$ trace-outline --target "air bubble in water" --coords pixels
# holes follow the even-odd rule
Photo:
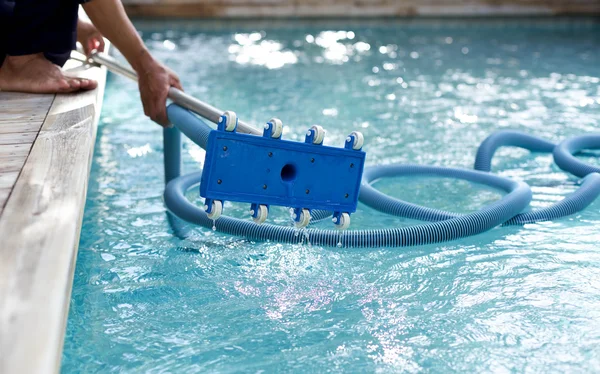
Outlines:
[[[307,244],[310,246],[311,245],[309,235],[308,230],[304,229],[302,231],[303,235],[306,240]]]

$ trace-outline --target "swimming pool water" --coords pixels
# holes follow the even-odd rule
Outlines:
[[[513,372],[594,372],[600,367],[600,200],[579,214],[561,220],[518,227],[502,227],[474,237],[438,245],[395,249],[337,249],[301,244],[254,243],[188,225],[172,230],[162,202],[163,181],[161,128],[144,118],[135,83],[109,74],[89,186],[62,363],[62,372]],[[554,141],[598,130],[600,121],[600,26],[591,19],[529,21],[400,21],[240,23],[138,23],[153,54],[178,72],[188,92],[220,108],[235,110],[241,119],[258,125],[277,115],[287,127],[284,138],[300,140],[309,126],[319,123],[327,129],[326,144],[342,146],[345,136],[354,129],[364,132],[368,164],[411,163],[472,168],[478,143],[496,129],[519,129]],[[499,198],[498,192],[468,183],[437,178],[396,178],[376,184],[386,193],[423,205],[461,212],[472,211]],[[550,156],[503,148],[496,155],[492,171],[530,183],[534,193],[533,209],[550,205],[575,189],[577,179],[558,170]],[[416,224],[409,220],[384,215],[361,205],[353,217],[352,228],[379,228]],[[184,149],[186,171],[197,170],[203,159],[202,150],[188,142]],[[225,204],[226,214],[247,217],[247,205]],[[291,224],[283,209],[275,209],[270,221]],[[195,189],[189,197],[199,202]],[[329,229],[330,221],[318,225]]]

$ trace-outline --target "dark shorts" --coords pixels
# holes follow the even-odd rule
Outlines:
[[[0,0],[0,64],[4,59],[6,55],[14,56],[43,53],[47,59],[61,67],[68,60],[71,51],[75,48],[76,38],[76,30],[79,4],[83,2],[78,0]]]

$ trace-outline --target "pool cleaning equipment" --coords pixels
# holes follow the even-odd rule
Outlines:
[[[347,138],[345,149],[329,149],[321,145],[323,133],[317,128],[311,128],[307,133],[304,144],[281,140],[281,122],[276,119],[269,120],[262,132],[262,138],[237,133],[261,135],[260,131],[238,120],[234,113],[221,111],[172,88],[169,95],[177,104],[168,106],[168,114],[175,127],[163,129],[165,178],[164,202],[169,211],[185,221],[251,240],[299,243],[307,238],[315,245],[346,247],[398,247],[439,243],[478,234],[500,225],[529,223],[559,218],[581,211],[600,195],[600,168],[582,163],[572,155],[584,149],[600,149],[600,135],[594,134],[565,140],[557,145],[537,137],[514,131],[500,131],[487,138],[478,149],[474,170],[416,165],[388,165],[365,168],[359,194],[353,182],[363,167],[362,137],[354,132]],[[475,212],[463,215],[419,206],[386,195],[371,186],[377,179],[418,175],[456,178],[496,188],[507,193],[501,199]],[[552,152],[559,168],[584,178],[576,191],[551,207],[524,213],[532,198],[531,188],[525,183],[490,173],[494,153],[501,146],[516,146],[535,152]],[[332,216],[337,227],[347,228],[344,212],[354,212],[352,205],[344,205],[340,195],[347,199],[358,199],[365,204],[384,213],[430,222],[407,227],[366,230],[322,230],[310,228],[300,235],[297,227]],[[204,171],[181,175],[181,132],[208,152]],[[320,186],[321,181],[311,180],[312,158],[338,173],[349,172],[351,182],[345,180],[329,190],[321,189],[314,201],[305,198],[315,190],[309,183]],[[284,204],[289,201],[295,205],[295,227],[256,223],[264,222],[270,204]],[[215,220],[215,212],[222,213],[222,205],[214,202],[229,199],[251,203],[254,222],[225,216]],[[135,79],[135,73],[107,57],[96,54],[91,58],[112,70]],[[206,211],[186,199],[186,191],[199,184],[206,203]],[[285,200],[278,200],[283,195],[275,192],[271,195],[270,188],[278,183],[283,186],[291,180],[302,182],[297,185],[288,184]],[[219,125],[216,132],[190,110]],[[239,188],[241,183],[252,185],[246,197]],[[324,203],[325,190],[337,195]],[[339,174],[330,174],[329,183],[336,184]],[[314,207],[302,216],[301,207]],[[280,158],[274,157],[276,153],[283,153]],[[325,175],[323,168],[318,175]]]
[[[221,216],[224,200],[251,203],[250,213],[255,223],[261,224],[266,220],[270,205],[275,205],[291,207],[293,211],[292,216],[296,227],[301,228],[309,224],[311,217],[310,212],[315,209],[333,211],[333,221],[337,229],[347,229],[350,224],[350,215],[356,209],[366,153],[361,151],[364,140],[361,132],[352,132],[346,139],[344,149],[323,146],[325,131],[319,126],[315,125],[306,132],[305,143],[282,140],[283,125],[279,119],[273,118],[265,124],[262,137],[236,133],[237,118],[235,112],[225,112],[220,119],[217,130],[211,130],[206,140],[195,142],[207,150],[200,185],[200,195],[205,198],[204,208],[209,219],[216,220]],[[167,111],[170,121],[185,133],[195,136],[202,125],[192,113],[177,105],[171,104]]]
[[[436,243],[457,239],[483,232],[501,224],[526,208],[531,199],[531,190],[527,184],[488,173],[470,170],[423,166],[393,166],[373,167],[365,170],[365,174],[376,172],[378,178],[403,175],[435,175],[461,178],[491,186],[507,193],[502,199],[476,212],[438,222],[400,228],[388,228],[376,230],[350,230],[346,231],[332,230],[306,229],[305,235],[299,235],[297,228],[267,224],[258,225],[250,221],[224,216],[215,221],[202,209],[189,201],[185,195],[188,190],[201,182],[204,173],[198,172],[181,176],[181,136],[180,129],[202,148],[207,148],[212,128],[199,118],[188,111],[175,105],[170,105],[167,111],[176,127],[164,130],[164,148],[165,174],[169,181],[165,189],[164,200],[169,211],[183,220],[228,234],[242,236],[251,240],[296,243],[303,241],[305,236],[315,245],[346,247],[378,247],[382,246],[397,247]],[[374,201],[380,201],[383,207],[390,201],[381,195],[372,197]],[[314,210],[311,214],[318,215],[317,219],[331,214],[321,210]],[[360,194],[362,202],[364,197],[366,184],[364,179]]]

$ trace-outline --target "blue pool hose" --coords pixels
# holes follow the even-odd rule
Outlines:
[[[557,146],[553,143],[540,138],[517,131],[504,130],[493,133],[484,140],[478,149],[474,166],[475,169],[489,172],[491,168],[491,160],[496,150],[503,146],[519,147],[533,152],[550,153],[554,152],[555,161],[563,170],[571,172],[580,177],[585,177],[577,190],[557,203],[545,208],[534,211],[519,214],[507,221],[503,225],[520,225],[557,219],[576,213],[584,209],[600,195],[600,174],[594,173],[600,169],[589,166],[576,159],[572,154],[583,149],[600,148],[600,136],[592,134],[568,139]],[[557,159],[557,152],[562,162],[560,164]]]
[[[517,131],[503,130],[494,133],[487,137],[480,145],[477,152],[474,169],[487,172],[491,172],[491,161],[497,149],[503,146],[509,146],[522,148],[534,152],[551,153],[555,147],[555,144],[540,138]]]
[[[555,159],[557,152],[562,159],[563,170],[570,171],[574,170],[573,174],[585,177],[577,190],[557,203],[542,209],[518,214],[506,221],[502,225],[520,225],[557,219],[576,213],[584,209],[600,195],[600,174],[595,173],[599,168],[587,165],[576,159],[572,154],[583,149],[600,148],[600,135],[590,135],[568,139],[557,146],[553,143],[540,138],[517,131],[503,130],[492,134],[482,142],[477,152],[474,169],[488,173],[491,169],[491,162],[497,148],[509,146],[522,148],[534,152],[550,153],[554,151]],[[460,214],[421,206],[390,197],[374,189],[370,184],[379,178],[391,176],[380,167],[365,169],[361,190],[360,201],[373,208],[392,215],[432,222],[445,220],[461,216]],[[438,173],[438,176],[458,177],[455,175]],[[472,182],[481,183],[478,179],[462,178]]]
[[[165,177],[167,182],[164,194],[164,200],[168,210],[183,220],[228,234],[245,237],[250,240],[301,243],[307,235],[312,245],[351,247],[399,247],[438,243],[478,234],[504,223],[519,224],[551,219],[574,213],[590,204],[600,192],[600,175],[594,173],[585,178],[580,189],[552,207],[528,213],[520,214],[528,205],[531,200],[531,190],[527,184],[488,173],[495,150],[501,146],[516,146],[539,152],[550,152],[555,148],[553,144],[542,139],[516,132],[499,132],[486,139],[479,150],[476,165],[486,171],[414,165],[392,165],[372,167],[365,170],[360,198],[361,202],[380,211],[398,216],[434,222],[409,227],[367,230],[353,230],[347,231],[307,229],[306,234],[300,234],[296,228],[268,224],[258,225],[251,221],[224,216],[215,221],[209,219],[204,211],[189,201],[185,196],[187,190],[200,182],[201,171],[181,176],[181,131],[200,147],[205,148],[209,133],[212,129],[196,116],[179,106],[173,104],[168,107],[169,118],[176,127],[164,130]],[[503,198],[475,212],[463,215],[424,207],[402,201],[383,194],[371,186],[374,181],[386,177],[409,176],[424,175],[456,178],[487,185],[508,192]],[[313,211],[313,220],[327,218],[331,213],[323,211]]]
[[[582,137],[572,138],[560,144],[558,149],[564,144],[561,154],[566,154],[563,169],[569,171],[577,169],[582,170],[579,175],[585,177],[577,190],[557,203],[545,208],[534,211],[518,214],[506,221],[502,225],[520,225],[557,219],[576,213],[584,209],[600,195],[600,174],[593,173],[595,167],[584,164],[573,157],[572,153],[585,149],[600,147],[600,136],[591,135]],[[374,189],[370,184],[378,179],[395,175],[386,171],[385,167],[376,167],[365,170],[361,190],[360,201],[373,208],[386,213],[397,216],[432,222],[445,220],[462,216],[459,214],[421,206],[390,197]],[[555,144],[540,138],[517,131],[503,130],[492,134],[482,142],[477,152],[474,169],[488,173],[491,169],[491,163],[493,156],[498,148],[505,146],[519,147],[533,152],[552,153],[557,153]],[[447,169],[452,171],[447,173],[437,172],[437,176],[456,177],[478,183],[487,184],[473,176],[465,176],[460,177],[451,169]]]
[[[582,178],[591,173],[600,173],[600,167],[587,164],[575,158],[574,154],[585,149],[600,149],[600,134],[589,134],[589,135],[573,137],[565,140],[558,144],[553,153],[555,163],[563,170]]]

